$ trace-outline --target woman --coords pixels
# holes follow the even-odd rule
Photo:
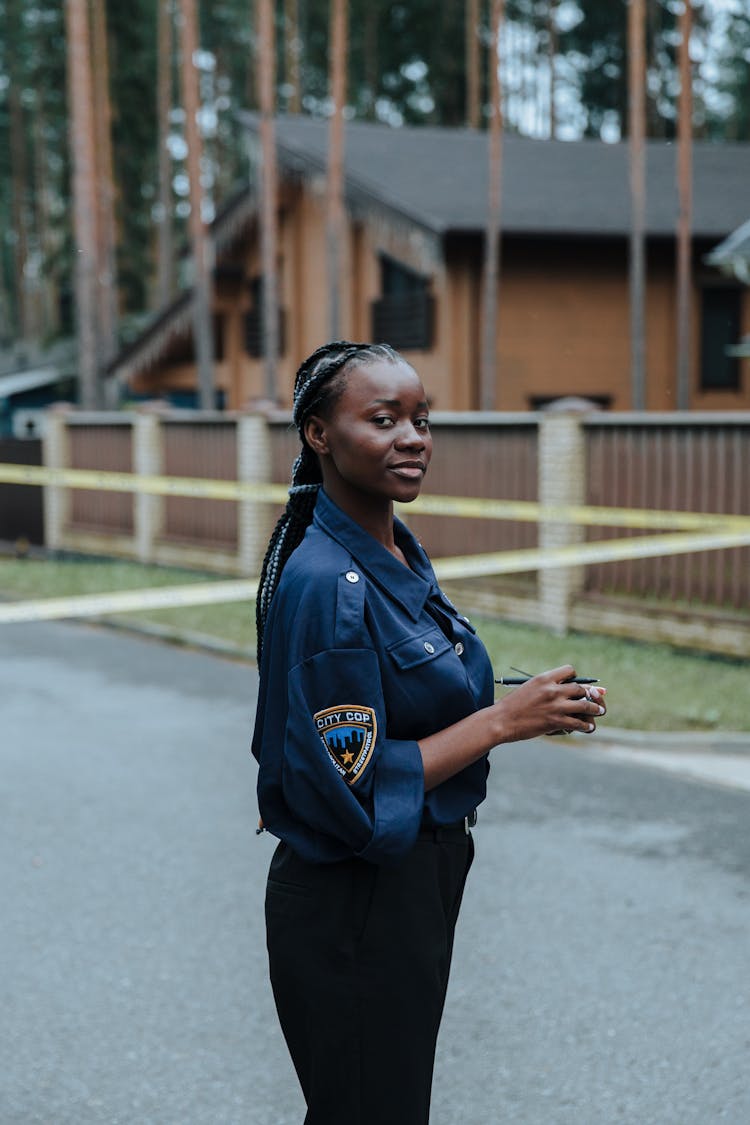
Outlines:
[[[415,370],[388,346],[334,342],[315,351],[300,367],[294,389],[294,421],[302,441],[287,508],[273,533],[262,571],[257,607],[260,689],[253,750],[259,762],[258,796],[263,827],[280,838],[267,884],[266,917],[271,979],[279,1017],[308,1106],[306,1125],[427,1125],[435,1047],[446,992],[456,920],[474,848],[469,827],[486,792],[489,750],[499,744],[562,730],[591,731],[603,708],[599,691],[564,682],[575,673],[569,665],[536,677],[493,703],[493,672],[482,643],[440,590],[425,552],[393,512],[393,504],[416,499],[432,453],[426,396]]]

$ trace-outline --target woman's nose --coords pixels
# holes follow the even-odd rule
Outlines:
[[[425,448],[425,435],[411,423],[407,423],[397,435],[395,444],[399,447],[406,448],[415,448],[420,450]]]

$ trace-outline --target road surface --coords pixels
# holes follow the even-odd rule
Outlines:
[[[0,935],[0,1123],[19,1125],[301,1125],[304,1109],[276,1022],[266,972],[262,917],[263,879],[274,841],[255,836],[254,767],[248,749],[257,679],[245,665],[85,625],[6,625],[0,632],[0,867],[3,895]],[[437,1062],[432,1125],[523,1123],[527,1125],[749,1125],[750,1105],[750,792],[660,772],[572,739],[502,748],[494,753],[490,795],[475,831],[478,855],[467,890]],[[330,1065],[346,1066],[345,1033]]]

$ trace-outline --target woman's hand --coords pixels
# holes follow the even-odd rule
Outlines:
[[[502,742],[508,742],[532,738],[551,733],[577,731],[589,734],[595,730],[595,721],[606,713],[604,702],[606,688],[567,682],[576,675],[574,667],[567,665],[537,675],[511,691],[495,703],[494,708],[502,733]]]
[[[425,792],[430,790],[472,763],[498,745],[552,733],[578,731],[590,734],[595,728],[595,721],[606,712],[603,701],[606,688],[564,682],[575,676],[574,667],[567,665],[534,677],[511,691],[501,699],[419,742],[423,760]]]

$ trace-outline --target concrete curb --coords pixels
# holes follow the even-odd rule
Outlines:
[[[750,755],[750,733],[718,730],[701,732],[692,731],[676,732],[632,730],[607,726],[586,737],[587,743],[597,743],[625,748],[632,750],[657,751],[673,751],[683,753],[717,754],[726,755]]]
[[[256,654],[254,649],[233,644],[203,633],[186,630],[178,630],[169,626],[145,622],[130,622],[107,616],[97,616],[86,619],[93,624],[179,646],[186,647],[254,665],[256,665]]]
[[[750,755],[750,732],[709,731],[705,732],[656,732],[607,727],[598,729],[593,735],[582,735],[587,744],[598,743],[632,749],[721,754]],[[103,617],[94,619],[98,624],[151,637],[158,640],[202,650],[255,665],[255,650],[233,645],[202,634],[175,630],[167,626],[145,623],[129,623],[111,618]]]

